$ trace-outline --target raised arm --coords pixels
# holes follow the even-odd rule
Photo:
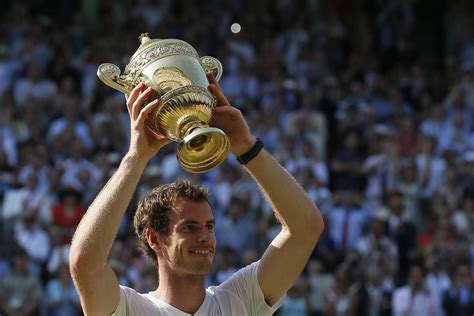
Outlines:
[[[155,137],[145,128],[145,122],[148,112],[159,103],[156,100],[143,107],[144,102],[152,95],[153,90],[147,88],[143,85],[139,85],[132,92],[126,101],[131,120],[131,141],[129,151],[122,160],[118,169],[101,191],[89,208],[75,232],[71,246],[70,257],[70,268],[73,279],[80,295],[82,307],[86,315],[111,315],[119,304],[120,294],[118,280],[110,267],[106,262],[112,244],[115,238],[122,218],[134,192],[145,167],[150,158],[169,140],[159,137]]]
[[[282,225],[282,229],[266,251],[261,260],[258,273],[258,280],[266,301],[269,305],[273,305],[295,282],[303,269],[324,227],[323,219],[318,209],[295,180],[264,148],[260,153],[248,163],[245,167],[260,187]],[[238,109],[232,107],[221,91],[213,77],[209,76],[211,84],[209,88],[218,100],[218,105],[213,114],[212,125],[224,130],[230,139],[232,151],[236,156],[240,156],[249,150],[255,143],[255,139],[251,134],[241,113]]]

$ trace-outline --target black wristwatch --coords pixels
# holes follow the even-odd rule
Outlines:
[[[240,156],[236,157],[237,160],[240,164],[245,165],[249,162],[264,148],[264,144],[262,140],[258,138],[256,138],[256,142],[250,150]]]

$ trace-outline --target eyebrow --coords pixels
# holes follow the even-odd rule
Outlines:
[[[179,226],[180,226],[191,224],[198,225],[201,223],[195,220],[187,219],[189,220],[185,220],[177,224]],[[215,219],[213,219],[208,221],[207,220],[206,224],[214,224],[215,226],[216,222]]]

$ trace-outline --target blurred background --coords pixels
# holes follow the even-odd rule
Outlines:
[[[139,45],[138,36],[145,31],[153,38],[181,38],[196,48],[200,55],[216,56],[225,65],[221,85],[232,104],[242,110],[255,136],[262,138],[267,148],[297,179],[324,215],[327,226],[302,276],[289,293],[279,315],[379,316],[392,315],[434,315],[472,316],[474,309],[474,15],[474,2],[467,0],[298,0],[153,1],[149,0],[15,1],[3,0],[0,16],[0,315],[83,315],[68,272],[68,252],[72,234],[89,204],[116,168],[129,145],[129,122],[124,96],[98,81],[96,74],[98,64],[111,61],[123,69]],[[216,170],[202,175],[183,174],[176,162],[176,143],[161,151],[148,166],[110,253],[110,262],[122,283],[144,293],[157,288],[156,270],[137,252],[131,223],[137,199],[155,185],[181,177],[206,184],[211,189],[219,249],[208,285],[219,284],[239,268],[258,259],[280,227],[250,178],[232,156]]]

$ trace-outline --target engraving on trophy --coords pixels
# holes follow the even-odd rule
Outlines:
[[[192,85],[192,82],[182,71],[175,67],[164,67],[162,68],[158,68],[153,75],[154,82],[156,82],[158,89],[158,94],[162,95],[168,92],[184,86],[188,86]]]
[[[153,40],[145,44],[148,46],[137,52],[137,55],[132,57],[131,62],[127,65],[125,69],[124,74],[128,74],[131,78],[135,78],[148,63],[167,56],[176,55],[186,55],[198,58],[196,50],[188,44],[179,40],[175,40],[170,39],[166,40],[161,40],[159,45],[153,45]]]

